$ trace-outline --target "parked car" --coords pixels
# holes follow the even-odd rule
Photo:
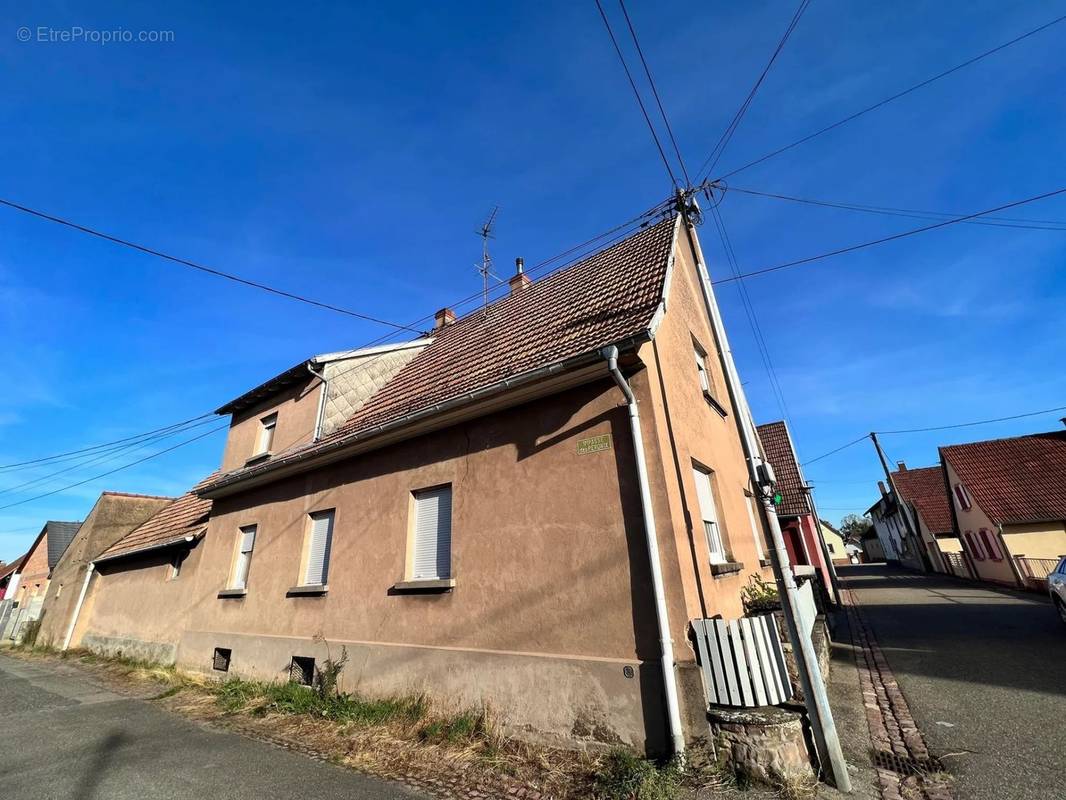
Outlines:
[[[1049,574],[1048,581],[1049,593],[1063,623],[1066,624],[1066,557],[1063,557],[1053,572]]]

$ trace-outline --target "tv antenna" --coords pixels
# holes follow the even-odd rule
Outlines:
[[[482,277],[483,285],[483,308],[487,308],[488,303],[489,281],[490,277],[500,280],[492,271],[492,259],[489,249],[489,240],[495,238],[493,231],[499,207],[494,206],[486,221],[476,233],[482,238],[483,246],[482,259],[477,268]]]

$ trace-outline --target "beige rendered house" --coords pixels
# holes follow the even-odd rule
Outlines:
[[[951,497],[956,530],[964,550],[978,578],[994,583],[1039,588],[1061,555],[1066,555],[1066,430],[1008,438],[942,447],[940,453]]]
[[[155,525],[155,542],[189,554],[169,580],[165,546],[139,551],[129,536],[97,560],[98,585],[85,601],[74,644],[140,640],[185,668],[277,680],[305,673],[312,663],[345,646],[350,656],[341,685],[368,694],[425,693],[440,704],[490,705],[507,729],[540,739],[619,741],[652,751],[666,750],[671,737],[706,734],[705,699],[689,636],[691,619],[742,616],[741,589],[753,573],[773,579],[760,561],[766,534],[749,501],[752,490],[710,314],[716,313],[706,274],[697,262],[695,231],[672,214],[576,264],[532,283],[522,272],[511,278],[509,295],[460,319],[443,308],[431,334],[404,344],[310,358],[218,409],[233,418],[219,473],[141,527]],[[182,502],[209,514],[207,523],[164,518]],[[165,590],[181,600],[143,599],[136,615],[129,612],[132,600]]]

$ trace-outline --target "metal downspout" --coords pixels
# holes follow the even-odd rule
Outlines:
[[[669,728],[674,754],[683,757],[686,748],[681,724],[672,643],[659,550],[637,401],[627,381],[618,368],[618,348],[612,345],[601,351],[613,378],[625,397],[628,408],[651,574],[661,649],[661,665]]]
[[[307,364],[308,371],[322,382],[316,415],[315,422],[313,441],[317,442],[320,437],[327,393],[329,386],[328,381],[323,373],[316,372],[310,363]]]
[[[770,470],[759,454],[758,441],[753,420],[745,412],[748,406],[713,292],[702,251],[690,218],[686,213],[685,227],[690,246],[696,260],[696,269],[707,315],[718,346],[720,358],[734,410],[740,437],[753,485],[759,487],[763,519],[771,534],[771,559],[790,638],[797,650],[797,668],[822,769],[831,775],[836,786],[841,792],[851,793],[851,783],[826,691],[811,638],[802,631],[798,614],[797,587],[790,566],[779,522],[767,487]]]
[[[84,581],[67,630],[62,645],[61,650],[66,651],[69,647],[87,592],[90,581],[94,573],[95,566],[95,562],[90,562],[87,568],[85,581]]]

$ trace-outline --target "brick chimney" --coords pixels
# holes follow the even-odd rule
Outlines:
[[[434,326],[434,330],[440,329],[447,325],[451,324],[455,322],[455,314],[453,310],[447,307],[445,307],[437,311],[434,316],[435,323]]]
[[[905,462],[901,460],[897,462],[897,467],[899,472],[906,472],[908,468]]]
[[[887,496],[888,492],[886,487],[884,481],[877,481],[878,487],[882,496]]]
[[[515,259],[516,269],[515,275],[510,278],[508,282],[510,289],[510,294],[513,294],[524,289],[531,284],[531,281],[524,271],[524,259],[520,257]]]

